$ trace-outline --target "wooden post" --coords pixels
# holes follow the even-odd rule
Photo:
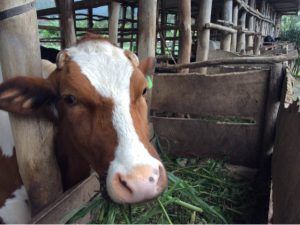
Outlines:
[[[115,1],[111,1],[111,2],[109,6],[109,38],[112,43],[117,45],[118,41],[118,25],[119,19],[120,3]]]
[[[277,37],[281,36],[280,35],[281,20],[281,15],[277,14],[276,13],[275,26],[275,32],[274,36]]]
[[[166,54],[165,43],[164,44],[163,40],[166,36],[165,28],[167,21],[167,16],[165,4],[167,3],[165,1],[167,0],[160,0],[160,5],[161,17],[160,30],[161,28],[160,35],[161,36],[163,36],[160,41],[161,45],[161,54],[164,55]]]
[[[15,115],[10,115],[10,120],[14,137],[19,170],[24,184],[29,195],[33,215],[37,213],[41,208],[55,200],[62,191],[60,174],[53,150],[53,124],[40,118],[26,117],[22,117]],[[22,14],[5,19],[0,22],[0,62],[4,80],[11,78],[17,75],[29,76],[27,75],[42,77],[41,67],[40,50],[40,45],[38,37],[37,22],[37,17],[35,8],[32,9]],[[33,0],[0,0],[0,11],[31,3]],[[1,127],[0,129],[6,129],[5,127]]]
[[[201,0],[199,3],[198,21],[197,32],[197,44],[196,61],[204,61],[208,59],[209,50],[210,34],[210,29],[206,29],[205,26],[206,23],[210,23],[211,19],[212,4],[212,0]],[[199,68],[199,73],[205,74],[207,73],[207,69],[208,68],[204,67],[203,68]]]
[[[157,0],[139,0],[139,5],[138,14],[139,18],[138,27],[138,55],[139,59],[143,59],[149,56],[155,57],[155,51],[156,29],[156,14]]]
[[[123,48],[124,42],[124,33],[126,21],[127,5],[123,5],[122,12],[122,20],[121,27],[120,42],[120,47]]]
[[[254,31],[254,15],[253,17],[250,13],[249,15],[248,24],[248,30],[250,31]],[[253,45],[254,41],[253,43],[253,37],[252,35],[248,35],[247,38],[247,49],[255,47]],[[254,8],[255,2],[255,0],[250,0],[250,7]],[[253,54],[253,50],[248,50],[247,54]]]
[[[239,8],[238,4],[236,4],[233,9],[233,14],[232,21],[234,26],[237,26],[238,24],[238,6]],[[231,44],[231,50],[232,52],[236,52],[237,50],[237,33],[233,33],[232,35]]]
[[[179,64],[184,63],[188,63],[190,62],[191,52],[192,39],[191,34],[191,0],[183,0],[179,1],[179,53],[178,62]],[[184,69],[180,71],[187,74],[189,71],[188,69]]]
[[[246,11],[243,11],[239,19],[239,25],[241,26],[242,30],[239,34],[238,36],[237,51],[238,52],[244,54],[245,52],[246,42],[245,44],[246,40],[246,37],[244,32],[242,31],[245,30],[246,16]]]
[[[61,31],[62,45],[62,49],[65,48],[67,48],[71,46],[76,43],[76,36],[74,22],[73,4],[73,0],[59,0],[60,19]]]
[[[132,6],[130,7],[131,11],[131,21],[132,19],[131,24],[131,30],[132,28],[131,34],[130,49],[132,52],[133,50],[133,45],[134,31],[133,33],[134,25],[134,6]]]
[[[93,8],[88,8],[88,29],[92,29],[93,27]]]
[[[171,51],[172,55],[175,55],[175,49],[177,37],[177,32],[178,32],[176,24],[177,24],[178,19],[177,12],[174,16],[174,24],[175,22],[174,27],[175,27],[173,31],[173,34],[172,47]]]
[[[223,15],[223,20],[231,23],[232,22],[233,4],[233,0],[224,0]],[[223,32],[223,38],[221,42],[221,49],[225,51],[230,51],[231,47],[231,33],[225,32]]]

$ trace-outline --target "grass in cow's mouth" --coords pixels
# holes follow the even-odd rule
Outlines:
[[[114,203],[101,195],[100,193],[95,195],[90,201],[79,208],[69,213],[61,222],[66,223],[74,223],[88,213],[92,215],[91,223],[116,224],[116,223],[139,224],[160,224],[213,223],[249,223],[254,209],[255,199],[251,181],[247,180],[237,180],[228,175],[228,172],[223,161],[209,160],[204,161],[193,159],[175,158],[163,153],[162,158],[168,173],[169,184],[167,190],[157,199],[147,203],[132,205],[121,205]]]

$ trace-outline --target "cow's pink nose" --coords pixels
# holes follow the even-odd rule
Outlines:
[[[120,203],[136,203],[146,201],[152,199],[156,197],[166,188],[167,184],[167,179],[166,172],[163,166],[161,165],[157,168],[154,169],[150,166],[143,165],[141,166],[137,166],[132,169],[129,174],[124,174],[118,173],[114,175],[113,181],[111,186],[111,190],[107,190],[113,200]]]

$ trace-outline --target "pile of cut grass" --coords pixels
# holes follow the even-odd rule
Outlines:
[[[255,202],[255,197],[251,181],[247,180],[237,180],[228,175],[228,172],[223,161],[190,159],[172,157],[164,153],[162,157],[164,164],[168,172],[169,185],[167,190],[157,199],[151,202],[129,206],[116,204],[104,197],[99,193],[94,196],[90,201],[67,215],[61,223],[75,223],[89,212],[92,216],[90,223],[113,224],[123,223],[132,224],[158,224],[215,223],[250,223],[254,208]]]

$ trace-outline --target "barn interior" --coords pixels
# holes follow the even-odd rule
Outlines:
[[[300,221],[300,204],[294,196],[299,196],[297,185],[300,181],[296,176],[297,166],[297,141],[299,119],[297,103],[293,103],[293,80],[290,71],[298,57],[298,50],[294,43],[280,41],[280,25],[282,15],[298,15],[300,8],[300,0],[131,0],[127,1],[93,0],[12,0],[1,0],[0,5],[0,63],[4,80],[19,74],[24,75],[30,73],[40,77],[40,46],[59,50],[70,47],[87,32],[91,32],[107,36],[112,43],[137,54],[138,58],[155,57],[157,62],[156,68],[151,75],[154,85],[147,98],[149,106],[150,118],[155,134],[168,140],[171,153],[179,156],[223,158],[232,164],[257,170],[257,192],[262,193],[257,208],[256,222],[289,223]],[[32,223],[58,223],[65,214],[89,199],[98,184],[96,176],[92,175],[76,187],[63,194],[58,189],[60,180],[50,181],[39,173],[33,181],[26,182],[31,198],[35,216]],[[35,144],[42,147],[43,151],[31,150],[42,148],[26,144],[26,135],[18,128],[27,127],[37,139],[44,140],[45,133],[52,132],[48,124],[41,122],[42,132],[37,135],[33,122],[11,117],[14,135],[19,138],[17,152],[21,162],[47,162],[39,167],[39,171],[49,171],[48,176],[57,177],[57,169],[53,164],[53,155],[45,154],[51,147],[51,138],[46,138],[47,148],[44,142]],[[26,163],[21,163],[22,178],[28,180],[31,174],[36,174],[36,170],[29,170]],[[25,5],[20,11],[10,16],[2,12]],[[290,205],[282,194],[288,193]],[[17,48],[12,37],[18,37]],[[288,180],[294,181],[286,185],[282,184]],[[48,186],[37,191],[36,186],[41,187]],[[22,152],[29,152],[25,156]]]

